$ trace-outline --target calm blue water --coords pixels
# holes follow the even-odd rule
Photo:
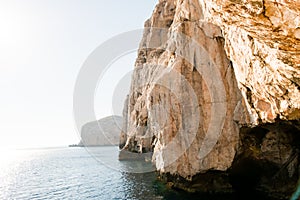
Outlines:
[[[155,177],[153,173],[137,174],[128,174],[117,169],[123,164],[117,160],[118,151],[118,147],[94,147],[92,153],[83,148],[63,148],[51,149],[29,150],[19,150],[12,153],[7,151],[5,156],[2,155],[0,166],[0,199],[162,199],[163,197],[158,194],[153,186],[153,181],[155,181]],[[101,157],[107,162],[111,160],[111,166],[104,164],[99,161]],[[96,159],[95,155],[99,156]]]
[[[151,164],[145,164],[130,162],[118,162],[118,147],[96,147],[87,149],[74,147],[70,148],[42,149],[36,150],[0,151],[0,199],[19,199],[23,200],[32,199],[99,199],[103,200],[110,199],[145,199],[149,200],[154,199],[164,199],[168,200],[175,199],[200,199],[204,200],[211,199],[233,199],[230,197],[205,196],[193,195],[168,189],[162,184],[156,181],[156,177],[152,170]],[[148,172],[146,173],[127,173],[130,172]]]

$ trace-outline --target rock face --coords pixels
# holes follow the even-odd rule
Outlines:
[[[231,1],[221,0],[215,1],[199,0],[206,20],[218,25],[222,28],[225,40],[225,49],[229,58],[232,62],[234,67],[236,78],[246,103],[246,111],[250,118],[243,123],[257,125],[261,123],[273,122],[277,119],[292,120],[300,118],[300,114],[299,110],[300,104],[300,42],[299,38],[300,26],[300,5],[298,1],[281,1],[277,0],[265,1],[261,0],[255,1]]]
[[[84,125],[81,130],[81,140],[79,144],[79,145],[90,146],[101,146],[114,145],[118,145],[119,141],[119,135],[121,130],[122,124],[122,117],[118,116],[110,116],[101,119],[97,121],[90,122]]]
[[[120,142],[120,149],[142,153],[153,151],[152,159],[162,179],[171,182],[173,186],[193,191],[205,191],[260,190],[279,198],[289,196],[294,189],[298,178],[299,163],[300,95],[300,6],[296,1],[266,1],[188,0],[160,0],[150,19],[146,21],[144,35],[140,45],[130,92],[124,108],[124,122]]]

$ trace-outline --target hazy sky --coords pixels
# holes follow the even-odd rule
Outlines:
[[[73,90],[77,75],[83,63],[91,52],[102,43],[113,36],[124,32],[143,27],[144,21],[150,17],[157,0],[21,0],[0,0],[0,126],[0,146],[22,147],[53,146],[65,145],[79,142],[79,137],[73,119]],[[133,68],[135,52],[115,62],[110,70],[111,75],[115,73],[115,77],[108,76],[103,78],[106,88],[102,94],[97,93],[95,109],[98,118],[113,114],[119,114],[120,107],[112,112],[111,93],[122,76]]]

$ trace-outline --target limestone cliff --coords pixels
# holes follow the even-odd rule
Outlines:
[[[118,116],[110,116],[101,119],[97,121],[90,122],[84,125],[81,130],[81,140],[79,144],[79,145],[90,146],[101,146],[114,145],[118,145],[119,141],[119,135],[122,125],[122,117]]]
[[[199,0],[206,20],[218,25],[222,28],[225,41],[225,49],[230,60],[233,62],[236,78],[246,103],[247,114],[249,114],[250,119],[246,120],[246,123],[256,125],[260,123],[274,122],[276,118],[287,120],[300,119],[300,114],[299,110],[300,106],[300,33],[300,5],[299,1],[273,0],[263,1],[265,0],[232,1],[220,0],[216,1],[206,0]]]
[[[124,124],[119,147],[135,152],[146,152],[153,151],[152,159],[164,180],[173,182],[173,186],[195,191],[231,191],[232,189],[249,188],[271,192],[279,197],[288,195],[293,191],[298,178],[299,154],[300,84],[300,4],[296,1],[272,0],[268,1],[198,0],[160,0],[150,19],[146,21],[144,35],[140,45],[130,92],[124,108]]]

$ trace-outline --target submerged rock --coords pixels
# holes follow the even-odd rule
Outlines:
[[[300,38],[298,33],[300,18],[300,5],[295,1],[262,1],[192,0],[188,1],[176,0],[160,0],[150,19],[146,21],[144,35],[140,45],[133,75],[130,93],[124,107],[124,120],[119,147],[125,151],[141,153],[153,152],[152,159],[161,178],[174,187],[192,191],[220,192],[241,191],[260,191],[271,195],[275,198],[287,198],[296,188],[299,173],[300,123]]]
[[[136,153],[125,150],[121,150],[119,153],[119,159],[120,161],[127,160],[134,160],[138,161],[138,160],[140,161],[151,162],[152,158],[152,152],[142,153]]]

